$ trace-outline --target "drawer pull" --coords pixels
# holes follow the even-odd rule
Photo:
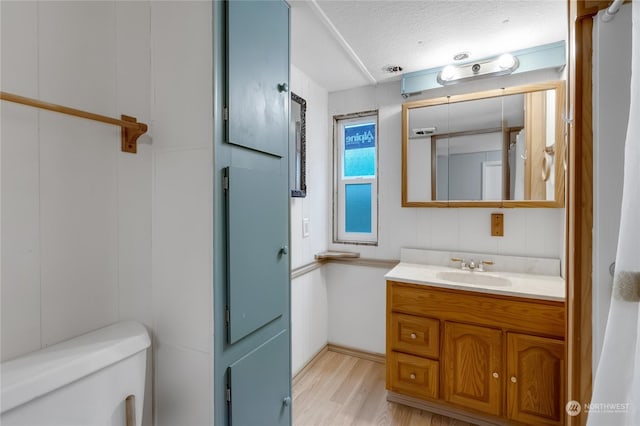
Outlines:
[[[514,376],[513,375],[510,379],[512,383],[516,383],[517,381],[516,377]]]
[[[499,374],[497,372],[493,372],[492,374],[493,378],[497,379],[499,378]]]
[[[416,333],[411,333],[410,337],[412,338],[410,339],[416,339],[417,337]]]
[[[416,375],[413,373],[410,374],[410,379],[413,380],[417,379],[416,378]]]

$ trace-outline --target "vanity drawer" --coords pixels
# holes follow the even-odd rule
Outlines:
[[[503,296],[460,290],[446,289],[424,285],[420,285],[387,281],[387,307],[389,312],[433,317],[446,321],[453,321],[471,324],[477,324],[497,328],[502,328],[525,333],[551,337],[564,338],[565,330],[565,313],[564,302],[525,299],[511,296]]]
[[[437,399],[439,395],[439,362],[432,360],[418,357],[397,352],[391,351],[387,362],[389,390],[421,398],[426,398]]]
[[[438,359],[440,342],[439,335],[439,328],[440,322],[434,319],[403,314],[395,313],[391,315],[391,349],[398,351],[431,358]]]

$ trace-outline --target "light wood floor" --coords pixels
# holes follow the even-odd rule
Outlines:
[[[385,378],[385,369],[384,364],[326,350],[308,367],[297,376],[293,383],[293,426],[318,426],[322,425],[333,426],[353,425],[400,426],[412,425],[429,426],[470,426],[467,423],[417,409],[386,401]]]

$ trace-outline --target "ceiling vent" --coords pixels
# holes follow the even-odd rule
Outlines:
[[[382,71],[388,73],[397,73],[402,71],[403,69],[401,66],[397,65],[387,65],[383,67],[382,66]]]

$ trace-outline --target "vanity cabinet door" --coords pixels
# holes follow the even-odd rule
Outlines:
[[[503,387],[503,372],[502,368],[503,340],[502,331],[495,329],[451,322],[445,322],[443,359],[444,365],[444,400],[468,408],[495,415],[501,415],[502,411]]]
[[[562,424],[564,417],[564,393],[565,383],[564,342],[560,340],[514,333],[508,333],[507,387],[508,387],[507,406],[509,418],[519,422],[531,424],[557,425]]]

